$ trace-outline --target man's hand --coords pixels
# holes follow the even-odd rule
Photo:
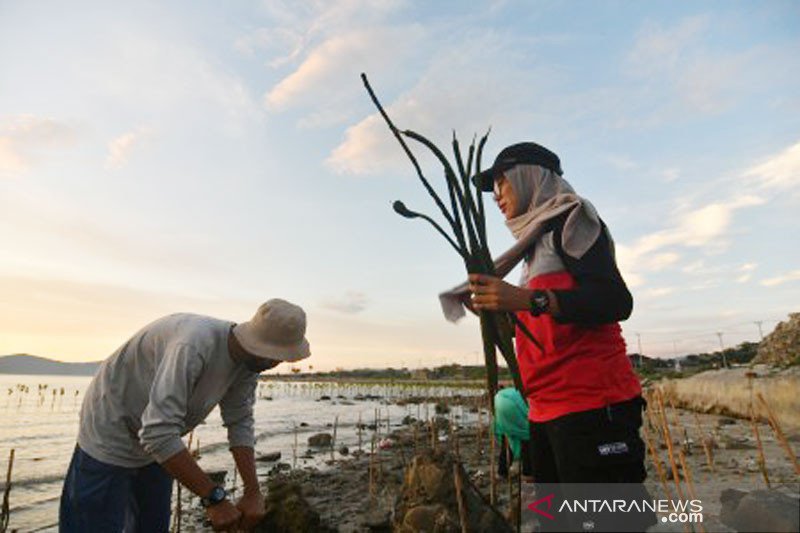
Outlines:
[[[245,492],[243,496],[237,502],[236,507],[241,513],[241,517],[240,528],[247,531],[259,524],[266,514],[265,509],[264,497],[259,490],[251,492]]]
[[[507,283],[497,277],[479,274],[469,274],[470,290],[472,294],[472,305],[476,310],[503,311],[518,311],[530,309],[530,291]]]
[[[221,502],[211,506],[206,509],[206,514],[211,523],[214,531],[235,531],[239,528],[239,524],[242,514],[237,507],[232,504],[229,500],[226,499]]]

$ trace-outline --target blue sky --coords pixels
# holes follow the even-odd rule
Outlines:
[[[758,338],[757,320],[767,333],[800,303],[800,216],[800,68],[800,6],[795,2],[432,2],[348,0],[321,2],[0,2],[0,353],[25,352],[72,360],[104,358],[140,325],[171,311],[191,311],[244,321],[261,301],[278,295],[307,308],[313,356],[309,363],[319,368],[476,362],[480,345],[476,320],[469,318],[454,326],[442,318],[436,294],[462,280],[461,261],[428,227],[398,218],[389,207],[395,198],[431,214],[434,210],[405,158],[367,98],[357,75],[365,71],[398,125],[419,131],[446,147],[454,129],[464,141],[493,127],[485,155],[488,161],[505,145],[522,140],[538,141],[560,154],[568,181],[597,207],[616,239],[619,264],[635,298],[634,315],[622,326],[633,352],[640,333],[645,353],[662,356],[717,349],[721,332],[726,346]],[[489,214],[490,245],[498,253],[513,242],[496,209]],[[431,180],[441,183],[439,167],[421,155]]]

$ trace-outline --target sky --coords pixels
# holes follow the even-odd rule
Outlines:
[[[27,353],[69,361],[102,360],[148,321],[182,310],[243,322],[266,298],[282,297],[305,307],[313,356],[302,364],[317,369],[478,363],[481,349],[477,320],[471,316],[454,325],[443,318],[436,295],[464,279],[462,261],[428,225],[400,218],[390,208],[394,199],[434,216],[435,208],[365,92],[358,75],[365,72],[394,121],[448,147],[454,130],[464,144],[492,128],[483,161],[491,161],[504,146],[521,141],[537,141],[559,154],[567,181],[596,207],[615,239],[619,266],[634,296],[634,313],[622,326],[630,351],[661,357],[713,350],[759,339],[800,305],[800,68],[800,5],[796,2],[549,1],[423,2],[409,0],[90,2],[0,0],[0,354]],[[488,226],[490,248],[498,254],[514,242],[499,213],[490,203]],[[423,151],[417,151],[429,180],[442,187],[442,171]]]

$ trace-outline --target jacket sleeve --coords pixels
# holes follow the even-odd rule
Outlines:
[[[162,463],[185,448],[181,436],[183,431],[189,397],[204,367],[204,361],[199,353],[189,345],[179,344],[164,355],[157,370],[150,390],[149,399],[142,415],[142,426],[139,432],[140,443],[146,452]]]
[[[258,374],[252,373],[245,378],[237,381],[232,385],[223,397],[219,404],[223,424],[226,428],[230,447],[254,447],[255,439],[253,409],[255,400],[255,391],[258,380]]]
[[[553,290],[559,304],[560,314],[555,321],[562,323],[570,323],[588,326],[613,323],[627,319],[632,312],[633,300],[616,264],[612,242],[609,237],[606,226],[602,224],[600,235],[590,249],[578,260],[563,252],[561,238],[563,219],[555,224],[553,235],[555,247],[565,266],[576,282],[576,287],[571,290]]]

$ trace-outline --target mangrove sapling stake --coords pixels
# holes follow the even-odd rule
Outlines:
[[[10,449],[9,460],[7,468],[6,480],[2,502],[2,506],[0,508],[0,532],[4,533],[7,529],[10,519],[10,514],[9,499],[11,488],[12,471],[15,453],[15,449]]]
[[[487,243],[485,215],[480,184],[472,184],[471,178],[480,172],[482,152],[488,137],[489,131],[476,143],[475,137],[469,147],[465,163],[457,137],[453,136],[452,147],[456,165],[452,164],[440,149],[425,137],[413,131],[397,129],[375,94],[365,74],[361,74],[362,81],[373,103],[411,162],[421,183],[433,200],[449,228],[450,232],[428,215],[411,210],[402,201],[395,201],[392,206],[396,213],[408,219],[420,219],[429,223],[445,240],[461,258],[468,274],[504,275],[508,272],[496,272]],[[480,324],[485,363],[487,370],[487,388],[490,398],[494,398],[498,385],[497,349],[501,353],[518,390],[524,391],[514,350],[513,337],[515,326],[541,349],[541,345],[514,313],[482,311],[478,313]],[[422,145],[432,153],[442,166],[448,194],[449,208],[436,192],[424,174],[416,158],[406,142],[406,137]]]
[[[760,392],[755,395],[767,413],[769,423],[773,431],[781,445],[787,457],[795,470],[796,474],[800,475],[800,464],[793,450],[780,425],[777,418],[761,393]]]

